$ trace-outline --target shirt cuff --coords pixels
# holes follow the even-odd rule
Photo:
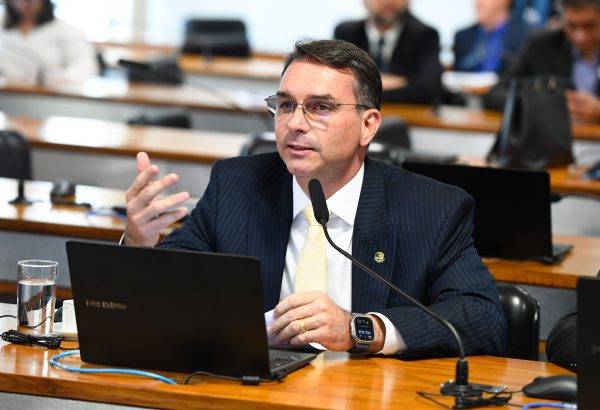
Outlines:
[[[374,315],[378,317],[383,323],[385,327],[386,333],[383,349],[377,353],[379,354],[388,355],[394,355],[403,353],[406,349],[406,344],[404,340],[399,332],[390,320],[384,315],[380,313],[374,312],[368,312],[368,314]]]

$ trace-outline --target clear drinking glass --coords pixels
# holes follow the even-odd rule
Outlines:
[[[17,298],[18,316],[18,331],[29,334],[42,335],[49,335],[53,332],[56,287],[57,269],[58,262],[43,260],[26,260],[18,262]]]

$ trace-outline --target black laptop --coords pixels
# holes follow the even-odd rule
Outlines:
[[[203,371],[225,376],[279,379],[288,373],[305,365],[315,358],[315,354],[268,348],[259,262],[257,258],[219,254],[131,247],[92,242],[68,241],[66,245],[76,316],[81,357],[84,362],[105,365],[182,372]]]
[[[595,278],[579,278],[577,286],[577,349],[578,359],[577,382],[577,398],[578,408],[583,410],[594,409],[600,409],[600,390],[597,385],[600,380],[600,328],[599,324],[600,312],[600,280]]]
[[[405,162],[402,167],[414,173],[421,174],[444,183],[460,187],[470,194],[474,199],[475,205],[474,228],[473,236],[476,247],[480,255],[485,256],[512,259],[531,259],[540,260],[545,263],[554,263],[560,261],[573,245],[553,244],[552,239],[550,178],[548,172],[434,163],[416,162]]]

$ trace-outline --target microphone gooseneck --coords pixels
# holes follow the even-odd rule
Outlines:
[[[419,308],[447,328],[455,340],[460,357],[457,361],[455,372],[455,380],[446,382],[441,386],[441,393],[450,396],[454,396],[458,399],[479,396],[483,393],[476,385],[470,385],[468,381],[468,364],[461,339],[456,329],[451,323],[434,312],[420,302],[374,271],[335,244],[328,233],[327,224],[329,217],[329,213],[326,202],[321,183],[316,179],[311,179],[308,186],[311,201],[316,220],[322,225],[326,239],[333,248],[347,258],[362,270],[380,283],[384,284]]]

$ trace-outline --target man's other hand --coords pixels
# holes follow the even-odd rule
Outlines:
[[[137,177],[126,193],[127,209],[127,219],[124,240],[125,245],[153,247],[158,243],[160,231],[186,215],[188,211],[185,207],[174,208],[189,198],[189,193],[184,191],[165,197],[158,197],[164,190],[178,181],[178,174],[169,174],[157,180],[159,169],[156,165],[152,165],[148,156],[145,152],[139,152],[137,156]]]
[[[274,320],[268,328],[269,337],[277,344],[305,345],[315,342],[320,344],[329,350],[336,351],[347,351],[355,345],[350,333],[350,326],[351,314],[338,306],[323,292],[316,291],[290,295],[279,303],[274,310]],[[385,336],[383,325],[378,318],[374,318],[375,338],[371,351],[376,353],[382,349]]]
[[[581,92],[568,90],[565,94],[567,99],[567,103],[570,114],[573,119],[585,122],[600,122],[600,101],[596,96]]]

